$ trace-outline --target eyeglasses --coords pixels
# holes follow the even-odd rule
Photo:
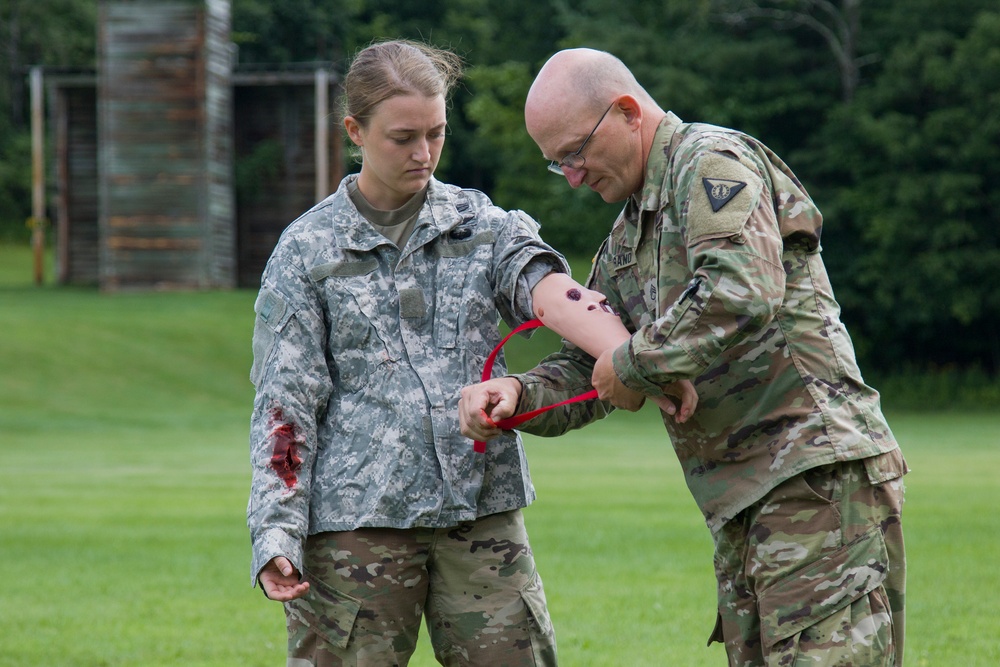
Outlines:
[[[604,118],[614,105],[613,101],[602,115],[598,122],[590,133],[586,138],[578,150],[565,156],[559,161],[551,160],[547,168],[549,172],[562,176],[563,174],[562,168],[579,169],[584,166],[586,158],[580,155],[600,125]]]

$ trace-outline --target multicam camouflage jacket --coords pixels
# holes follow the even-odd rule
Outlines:
[[[693,379],[700,397],[695,417],[681,425],[663,418],[692,494],[713,532],[781,482],[809,468],[837,461],[867,458],[898,447],[881,411],[878,393],[864,383],[820,254],[821,214],[794,175],[776,155],[752,137],[727,129],[701,124],[685,124],[669,113],[658,129],[648,162],[643,190],[627,204],[595,259],[589,286],[605,294],[634,336],[613,352],[614,370],[626,386],[650,396],[662,395],[661,387],[680,379]],[[524,386],[519,412],[556,402],[586,385],[594,361],[569,344],[520,379]],[[522,431],[555,436],[606,414],[606,405],[591,401],[555,410],[522,425]]]
[[[255,311],[253,381],[256,391],[250,434],[252,473],[248,518],[253,547],[252,577],[274,556],[285,555],[301,570],[301,545],[308,534],[370,526],[402,528],[418,526],[442,527],[527,505],[535,498],[520,439],[511,432],[492,442],[485,456],[474,452],[472,441],[460,435],[457,403],[463,386],[479,381],[487,356],[500,341],[499,316],[513,326],[531,318],[530,288],[549,270],[569,271],[564,258],[540,240],[537,223],[522,212],[500,210],[481,193],[431,181],[412,234],[402,251],[373,229],[355,208],[347,192],[348,176],[335,193],[286,228],[265,269]],[[493,374],[504,374],[503,359],[498,359]]]

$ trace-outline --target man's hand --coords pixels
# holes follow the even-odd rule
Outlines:
[[[298,572],[287,558],[279,556],[269,561],[260,572],[259,580],[265,594],[269,599],[282,602],[286,602],[304,596],[309,589],[309,583],[301,580]]]
[[[677,423],[683,423],[687,421],[697,408],[698,400],[698,394],[692,382],[688,380],[681,380],[662,387],[666,397],[653,399],[662,410],[673,417]]]
[[[597,359],[592,376],[592,384],[602,400],[608,400],[616,407],[631,411],[636,411],[643,405],[644,395],[628,388],[620,381],[614,370],[612,360],[613,350],[607,350]],[[698,401],[698,396],[693,384],[687,380],[680,380],[664,387],[664,392],[667,396],[653,399],[662,410],[675,418],[678,423],[685,423],[695,411]]]
[[[464,387],[461,391],[459,406],[460,429],[463,435],[477,441],[485,441],[500,435],[501,431],[494,422],[514,415],[520,396],[521,382],[511,377],[500,377],[481,383]]]
[[[636,411],[640,409],[645,399],[645,395],[627,388],[619,379],[613,368],[612,357],[615,348],[611,348],[602,353],[595,364],[591,380],[593,386],[597,391],[600,399],[610,401],[615,407],[630,411]]]

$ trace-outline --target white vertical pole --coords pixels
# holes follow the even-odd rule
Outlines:
[[[32,235],[31,241],[34,257],[34,280],[37,285],[42,284],[44,276],[45,210],[44,142],[42,70],[41,66],[33,66],[30,72],[32,158],[32,217],[31,221]]]

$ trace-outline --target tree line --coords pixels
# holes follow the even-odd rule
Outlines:
[[[546,173],[541,155],[523,128],[523,101],[534,74],[551,53],[562,47],[585,46],[607,50],[622,58],[661,105],[686,120],[735,127],[765,142],[788,162],[824,212],[823,251],[837,295],[865,367],[885,373],[942,369],[976,370],[996,379],[1000,370],[1000,224],[1000,9],[994,0],[659,0],[504,0],[232,0],[232,36],[241,64],[322,61],[341,69],[358,49],[376,39],[405,36],[455,50],[467,61],[467,76],[453,100],[449,116],[450,134],[438,173],[441,179],[486,191],[500,206],[523,209],[541,222],[544,237],[569,255],[593,255],[619,209]],[[21,234],[30,210],[30,139],[27,124],[26,66],[94,67],[96,0],[8,0],[0,11],[0,231],[9,238]]]

